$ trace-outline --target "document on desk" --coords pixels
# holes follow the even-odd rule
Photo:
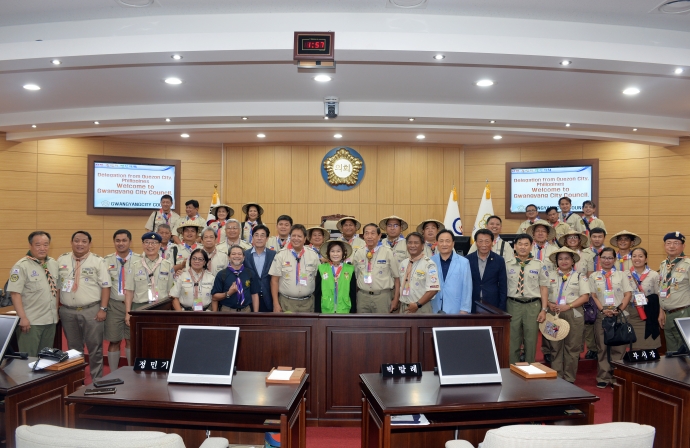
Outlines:
[[[429,425],[430,423],[424,414],[414,414],[410,415],[397,415],[391,416],[391,425],[417,425],[421,426],[425,425]]]
[[[57,361],[52,359],[39,359],[37,362],[38,362],[38,366],[36,366],[35,370],[41,370],[46,368],[47,367],[57,363]],[[33,369],[36,362],[33,362],[28,364],[29,369]]]
[[[269,375],[267,379],[270,380],[286,381],[289,380],[294,372],[294,370],[279,370],[275,369],[277,370],[273,370],[271,374]]]
[[[536,375],[543,374],[545,375],[547,373],[542,370],[536,367],[531,365],[526,365],[528,366],[517,366],[519,369],[528,374]]]

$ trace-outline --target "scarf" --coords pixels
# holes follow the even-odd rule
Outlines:
[[[394,249],[398,242],[405,239],[401,234],[393,243],[389,238],[386,238],[386,242],[387,242],[391,249]]]
[[[42,262],[36,258],[31,255],[30,250],[25,257],[33,261],[42,266],[46,275],[51,291],[52,296],[55,298],[57,297],[57,289],[55,281],[47,266],[48,257],[47,256],[45,262]]]
[[[574,273],[572,269],[569,273],[564,273],[559,269],[557,272],[561,279],[562,280],[557,299],[557,304],[561,305],[566,303],[566,298],[563,294],[564,287],[568,284]]]
[[[370,250],[367,247],[367,252],[366,256],[367,260],[367,272],[372,272],[372,260],[374,257],[376,253],[382,245],[381,241],[379,241],[379,242],[375,248]]]
[[[533,258],[530,254],[526,260],[522,260],[516,257],[517,262],[520,264],[520,269],[517,288],[517,295],[521,297],[524,293],[524,274],[526,265],[531,262]]]
[[[213,274],[213,272],[211,270],[211,263],[213,258],[217,253],[217,251],[214,247],[214,250],[210,253],[204,249],[203,249],[207,254],[209,259],[207,263],[206,270],[211,273]]]
[[[433,243],[431,243],[425,242],[426,247],[427,247],[431,250],[432,254],[435,254],[435,251],[437,246],[437,242]]]
[[[225,220],[219,220],[221,219],[215,221],[218,225],[217,234],[217,243],[219,244],[221,241],[222,234],[221,232],[227,221]]]
[[[594,266],[594,271],[598,271],[601,270],[599,255],[600,250],[603,249],[604,245],[598,251],[594,246],[590,246],[590,248],[594,254],[594,258],[593,262]]]
[[[203,276],[203,271],[199,274],[198,278],[195,278],[195,274],[194,271],[190,266],[188,270],[191,279],[193,283],[193,301],[196,302],[199,296],[199,285],[201,280]],[[194,306],[195,302],[193,305],[194,310]]]
[[[290,240],[290,236],[289,236],[285,239],[284,240],[279,237],[276,238],[276,241],[278,245],[280,248],[281,249],[285,248],[285,246]]]
[[[238,300],[238,305],[243,305],[245,301],[244,292],[242,282],[240,276],[244,269],[244,265],[242,264],[239,269],[236,269],[229,263],[228,268],[236,277],[235,283],[237,288]]]
[[[251,245],[252,242],[253,236],[253,231],[254,227],[259,223],[256,221],[246,221],[244,226],[245,230],[248,230],[248,241]]]
[[[292,254],[295,258],[297,262],[296,265],[296,285],[299,285],[300,271],[300,261],[303,256],[305,252],[304,246],[299,254],[298,254],[292,249],[290,249],[290,250]]]
[[[342,268],[342,262],[337,265],[336,267],[332,262],[331,264],[331,268],[335,284],[335,294],[334,299],[335,305],[337,308],[338,292],[338,283]]]
[[[668,257],[663,263],[664,270],[665,272],[664,279],[662,282],[662,289],[666,294],[667,299],[670,293],[672,276],[673,270],[676,264],[681,261],[685,258],[685,254],[681,253],[679,257],[675,258],[672,262]]]
[[[625,269],[624,265],[627,260],[631,260],[631,252],[627,252],[629,253],[622,257],[621,257],[620,253],[617,253],[616,255],[618,260],[620,264],[619,267],[621,271],[624,271]]]
[[[117,261],[119,261],[120,265],[118,280],[118,295],[124,295],[125,271],[125,264],[130,260],[132,255],[131,249],[128,254],[124,259],[117,255],[116,256]]]
[[[166,222],[164,223],[169,225],[170,214],[163,211],[163,209],[161,208],[158,213],[165,221]]]
[[[191,246],[184,242],[182,244],[186,249],[190,251],[190,253],[196,249],[198,245],[195,243],[192,245]]]
[[[537,251],[536,258],[541,261],[543,262],[545,257],[547,246],[549,245],[549,241],[545,242],[543,246],[541,248],[535,241],[534,243],[534,247]]]
[[[76,292],[78,288],[80,275],[80,267],[81,263],[87,259],[90,254],[91,253],[88,253],[82,257],[80,258],[76,258],[72,252],[72,257],[73,261],[76,261],[76,265],[74,268],[74,283],[71,292]]]
[[[158,298],[158,292],[156,288],[155,278],[154,274],[156,269],[159,267],[163,260],[161,257],[158,257],[152,269],[149,269],[148,264],[149,260],[144,254],[143,259],[141,264],[146,271],[148,276],[150,288],[149,293],[149,301],[156,301]]]

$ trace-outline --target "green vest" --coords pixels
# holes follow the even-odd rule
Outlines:
[[[322,294],[321,301],[321,313],[328,314],[336,313],[340,314],[345,313],[350,313],[351,306],[350,295],[350,283],[354,273],[354,266],[350,264],[343,264],[338,284],[337,309],[334,302],[335,290],[335,283],[330,263],[324,263],[319,266],[318,270],[321,277],[321,290]]]

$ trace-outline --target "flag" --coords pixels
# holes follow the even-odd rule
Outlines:
[[[453,232],[454,235],[458,236],[463,234],[462,226],[459,209],[458,202],[458,194],[454,186],[450,194],[447,208],[444,220],[444,224],[445,228]]]
[[[493,207],[491,198],[490,187],[489,183],[487,182],[479,207],[476,218],[473,228],[472,235],[472,241],[474,241],[474,235],[478,229],[486,229],[487,220],[490,216],[494,215]]]
[[[208,224],[208,222],[216,219],[216,217],[212,214],[213,208],[221,204],[220,199],[217,189],[217,185],[214,185],[214,192],[212,196],[211,204],[209,210],[208,216],[206,221]]]

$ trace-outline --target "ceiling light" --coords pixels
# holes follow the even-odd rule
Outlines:
[[[189,134],[185,133],[184,133],[180,135],[183,138],[189,138],[190,136]]]
[[[242,120],[246,120],[244,121],[248,120],[248,117],[242,117]]]
[[[570,123],[566,123],[565,125],[566,127],[570,127],[572,125]]]
[[[342,135],[340,134],[336,134],[335,133],[334,138],[338,139],[342,138]]]
[[[318,75],[314,77],[314,80],[318,82],[327,82],[331,81],[332,78],[330,76],[322,74],[323,75]]]
[[[419,140],[421,140],[425,139],[425,135],[421,134],[420,134],[415,137]]]
[[[668,14],[680,14],[690,12],[690,0],[669,0],[662,2],[664,3],[657,8],[661,13]]]
[[[493,124],[497,122],[495,120],[491,120],[490,123]]]
[[[30,126],[33,128],[36,128],[38,126],[34,124],[35,125]]]
[[[61,63],[61,61],[57,59],[55,59],[50,62],[54,65],[60,65]]]
[[[93,123],[94,125],[98,125],[101,123],[98,121],[94,121]]]
[[[633,128],[634,133],[635,132],[639,130],[637,128]]]
[[[172,85],[178,85],[182,83],[182,80],[178,78],[170,77],[172,78],[167,78],[163,81],[165,81],[165,83]]]
[[[445,56],[441,54],[436,54],[433,58],[436,60],[441,60],[445,58]]]
[[[261,138],[265,138],[266,136],[265,134],[261,133],[256,135],[258,136],[256,137]]]
[[[408,120],[411,122],[415,121],[415,118],[409,118]]]
[[[41,89],[38,85],[32,84],[25,84],[23,87],[24,89],[33,91],[37,91]]]
[[[151,6],[154,2],[154,0],[117,0],[117,2],[126,7],[141,8]]]
[[[171,119],[170,118],[166,118],[165,121],[167,122],[171,122]]]
[[[175,54],[170,57],[175,60],[180,60],[184,58],[182,56],[178,54]]]
[[[630,88],[626,88],[623,92],[623,94],[628,95],[636,95],[640,93],[640,89],[633,87],[628,87]]]
[[[494,85],[494,83],[493,81],[488,79],[484,79],[477,82],[476,81],[476,85],[482,87],[486,87]]]
[[[502,136],[500,135],[497,135],[493,136],[493,139],[496,140],[501,140],[502,138]]]
[[[674,72],[674,73],[678,75],[683,73],[684,72],[683,68],[676,68]]]
[[[560,65],[564,66],[568,66],[572,64],[572,61],[566,60],[564,60],[560,62]]]

